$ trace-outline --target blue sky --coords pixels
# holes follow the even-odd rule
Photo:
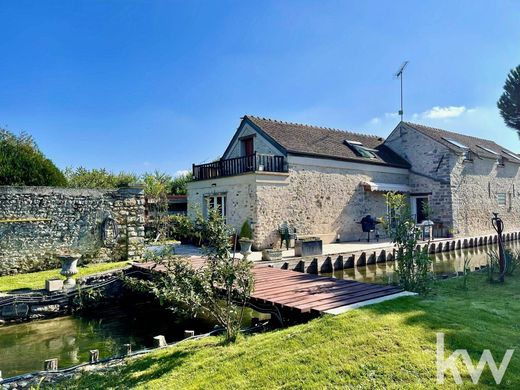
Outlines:
[[[104,167],[114,171],[142,172],[158,169],[174,174],[197,163],[214,159],[222,153],[244,113],[386,136],[398,122],[399,84],[392,76],[404,59],[411,61],[405,75],[405,119],[492,139],[520,153],[519,136],[504,126],[495,106],[508,71],[520,63],[520,3],[515,1],[232,1],[136,1],[132,0],[46,1],[0,0],[2,35],[0,42],[0,126],[15,132],[25,130],[35,137],[42,150],[62,168],[67,166]]]

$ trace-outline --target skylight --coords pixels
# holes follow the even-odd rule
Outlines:
[[[481,145],[476,145],[480,148],[486,151],[487,152],[498,156],[500,154],[488,148]]]
[[[444,140],[462,149],[469,149],[469,147],[457,141],[450,138],[443,137]]]
[[[379,152],[375,149],[370,148],[363,146],[363,144],[362,143],[357,141],[345,140],[344,143],[348,145],[356,154],[363,158],[376,159],[377,157],[376,152]]]
[[[520,162],[520,157],[519,157],[516,155],[510,152],[503,150],[502,151],[502,152],[516,160],[518,162]]]

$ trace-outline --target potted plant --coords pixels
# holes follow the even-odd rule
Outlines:
[[[240,231],[239,240],[241,251],[241,253],[245,255],[251,253],[251,247],[253,243],[253,238],[252,240],[253,234],[250,225],[249,221],[246,220],[243,224]]]
[[[447,237],[450,238],[452,238],[453,237],[455,232],[454,228],[449,228],[447,233]]]

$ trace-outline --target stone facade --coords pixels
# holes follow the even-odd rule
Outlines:
[[[428,194],[432,211],[431,219],[452,229],[454,235],[465,236],[495,233],[490,221],[493,213],[497,211],[503,220],[507,231],[519,230],[520,224],[520,163],[507,160],[503,166],[498,165],[496,159],[474,156],[470,161],[461,153],[457,153],[432,139],[401,123],[390,135],[384,143],[411,163],[410,178],[411,195],[418,193]],[[505,204],[499,205],[498,194],[505,195]]]
[[[190,207],[189,215],[194,216],[195,210],[205,208],[204,198],[209,195],[226,194],[226,219],[229,225],[233,226],[238,230],[245,220],[249,220],[253,226],[254,246],[257,250],[280,245],[278,228],[283,221],[294,227],[300,236],[319,236],[326,242],[334,242],[339,233],[341,240],[354,240],[366,238],[366,233],[362,233],[359,222],[363,216],[369,214],[376,218],[385,216],[387,212],[383,193],[366,191],[360,183],[367,181],[372,181],[408,185],[407,170],[363,164],[302,157],[290,157],[288,161],[289,173],[250,173],[232,177],[189,183],[188,200]],[[382,236],[384,231],[379,229]]]
[[[144,193],[142,188],[122,188],[114,190],[96,190],[38,187],[0,187],[0,274],[8,274],[45,269],[56,267],[56,253],[62,250],[71,250],[81,252],[84,257],[97,261],[131,260],[140,258],[144,248]],[[116,231],[120,232],[117,239],[113,236]]]
[[[362,162],[290,151],[291,142],[295,143],[295,136],[287,136],[286,153],[282,152],[259,130],[246,121],[241,124],[224,155],[226,159],[243,155],[241,140],[250,136],[254,136],[254,148],[257,153],[284,156],[289,173],[276,174],[259,172],[196,182],[189,185],[189,206],[204,210],[207,206],[204,198],[213,194],[226,194],[226,217],[229,224],[239,229],[244,221],[249,220],[253,228],[255,249],[260,249],[281,245],[277,227],[284,221],[296,229],[298,235],[321,237],[326,242],[334,242],[339,235],[341,241],[359,240],[366,237],[358,223],[367,213],[378,219],[387,215],[386,203],[382,192],[367,191],[362,183],[369,182],[397,185],[406,189],[412,210],[418,221],[429,218],[435,222],[434,233],[435,237],[445,237],[450,233],[456,236],[486,234],[494,233],[490,222],[493,212],[499,212],[508,231],[520,230],[520,161],[508,160],[503,167],[498,165],[495,159],[476,156],[470,162],[463,152],[456,152],[427,133],[420,132],[407,123],[400,123],[382,144],[409,163],[410,168],[395,168],[408,164],[394,165],[376,164],[368,158]],[[424,199],[429,203],[429,215],[418,209]],[[383,237],[383,228],[378,230]]]

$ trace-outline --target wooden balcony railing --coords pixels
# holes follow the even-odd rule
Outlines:
[[[285,160],[283,156],[278,156],[259,154],[253,154],[253,155],[216,161],[215,162],[199,165],[193,165],[193,174],[194,180],[205,180],[223,177],[233,176],[248,172],[255,172],[259,171],[272,172],[286,172]]]

